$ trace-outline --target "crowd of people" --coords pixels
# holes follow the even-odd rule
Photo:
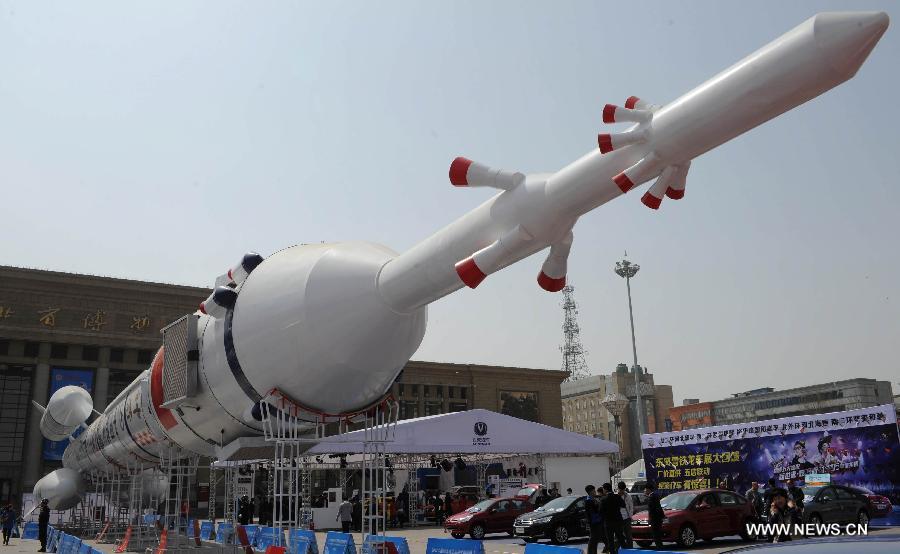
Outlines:
[[[759,483],[754,482],[744,495],[753,508],[757,521],[773,524],[798,524],[803,522],[804,500],[804,491],[796,485],[795,480],[789,480],[786,489],[780,486],[777,480],[773,478],[768,481],[764,492],[760,492]],[[791,539],[790,535],[776,535],[771,537],[772,542],[782,542]]]

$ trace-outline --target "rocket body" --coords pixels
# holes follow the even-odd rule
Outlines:
[[[263,433],[253,408],[275,390],[313,415],[346,415],[366,408],[382,398],[421,342],[425,332],[428,304],[464,286],[476,287],[486,276],[548,247],[549,252],[538,276],[538,285],[549,291],[563,287],[574,225],[580,216],[652,179],[660,177],[642,200],[657,209],[664,195],[681,199],[691,159],[851,78],[889,25],[885,13],[820,13],[688,93],[663,106],[652,106],[632,97],[623,108],[606,106],[604,121],[633,123],[624,133],[599,137],[599,147],[554,173],[528,175],[492,168],[460,158],[451,165],[450,180],[456,186],[490,186],[502,191],[402,254],[369,242],[301,245],[285,249],[264,260],[258,255],[246,255],[196,313],[196,387],[181,404],[167,400],[168,369],[162,348],[149,369],[116,398],[65,451],[63,473],[42,478],[39,497],[78,494],[72,477],[92,471],[132,471],[158,465],[163,449],[173,447],[212,457],[216,448],[240,437]]]

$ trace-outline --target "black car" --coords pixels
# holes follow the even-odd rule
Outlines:
[[[535,542],[540,539],[545,538],[549,539],[555,544],[563,544],[573,537],[582,537],[589,536],[589,531],[586,520],[584,496],[565,496],[554,499],[533,511],[521,515],[515,520],[513,528],[514,536],[519,537],[528,542]]]
[[[804,521],[811,523],[834,523],[845,524],[850,523],[869,524],[871,506],[866,496],[847,487],[836,485],[827,485],[825,486],[811,486],[803,487],[804,499],[804,508],[803,513]]]

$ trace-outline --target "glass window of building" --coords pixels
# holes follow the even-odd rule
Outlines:
[[[39,357],[39,343],[35,342],[25,342],[24,353],[25,357]]]
[[[466,411],[468,408],[467,403],[463,402],[451,402],[447,405],[450,412],[455,412]]]
[[[66,359],[68,356],[68,345],[64,344],[52,344],[50,357],[56,359]]]
[[[500,395],[501,405],[501,413],[522,419],[537,422],[540,420],[539,414],[537,393],[529,391],[501,391]]]
[[[124,349],[118,348],[112,348],[110,351],[110,363],[122,363],[124,360]]]
[[[448,398],[453,399],[454,397],[456,387],[452,386],[448,386]]]
[[[9,341],[5,340],[0,340],[0,355],[8,355],[9,351]]]
[[[153,355],[153,351],[149,350],[138,350],[137,362],[140,364],[148,364],[152,362]]]
[[[438,401],[425,401],[425,416],[437,415],[442,413],[442,402]]]
[[[31,385],[33,366],[12,365],[0,369],[0,397],[3,401],[0,405],[0,462],[20,462],[23,458],[23,450],[28,412],[30,407]]]
[[[399,419],[410,419],[414,418],[419,417],[418,408],[418,401],[401,401],[400,404],[400,410]]]
[[[459,392],[460,393],[459,398],[462,399],[467,399],[467,387],[460,387]]]
[[[403,396],[405,391],[405,387],[403,383],[399,383],[397,386],[397,392],[398,396]]]
[[[95,346],[84,346],[82,349],[82,360],[89,361],[99,361],[99,348]]]
[[[413,396],[418,396],[419,392],[419,388],[418,384],[411,384],[410,386],[409,384],[410,391],[410,395]]]
[[[443,385],[436,385],[435,388],[436,392],[436,396],[439,398],[443,398],[444,394],[444,389]]]
[[[429,385],[423,385],[423,397],[430,397],[430,389]]]

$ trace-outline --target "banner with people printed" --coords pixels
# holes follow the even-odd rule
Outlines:
[[[647,480],[655,483],[662,494],[679,490],[710,488],[724,488],[743,493],[755,482],[765,483],[772,477],[784,483],[793,479],[801,486],[806,475],[830,474],[831,482],[862,487],[889,498],[895,504],[900,503],[900,439],[894,405],[884,405],[875,407],[823,414],[789,417],[750,423],[717,426],[680,431],[641,435]]]

